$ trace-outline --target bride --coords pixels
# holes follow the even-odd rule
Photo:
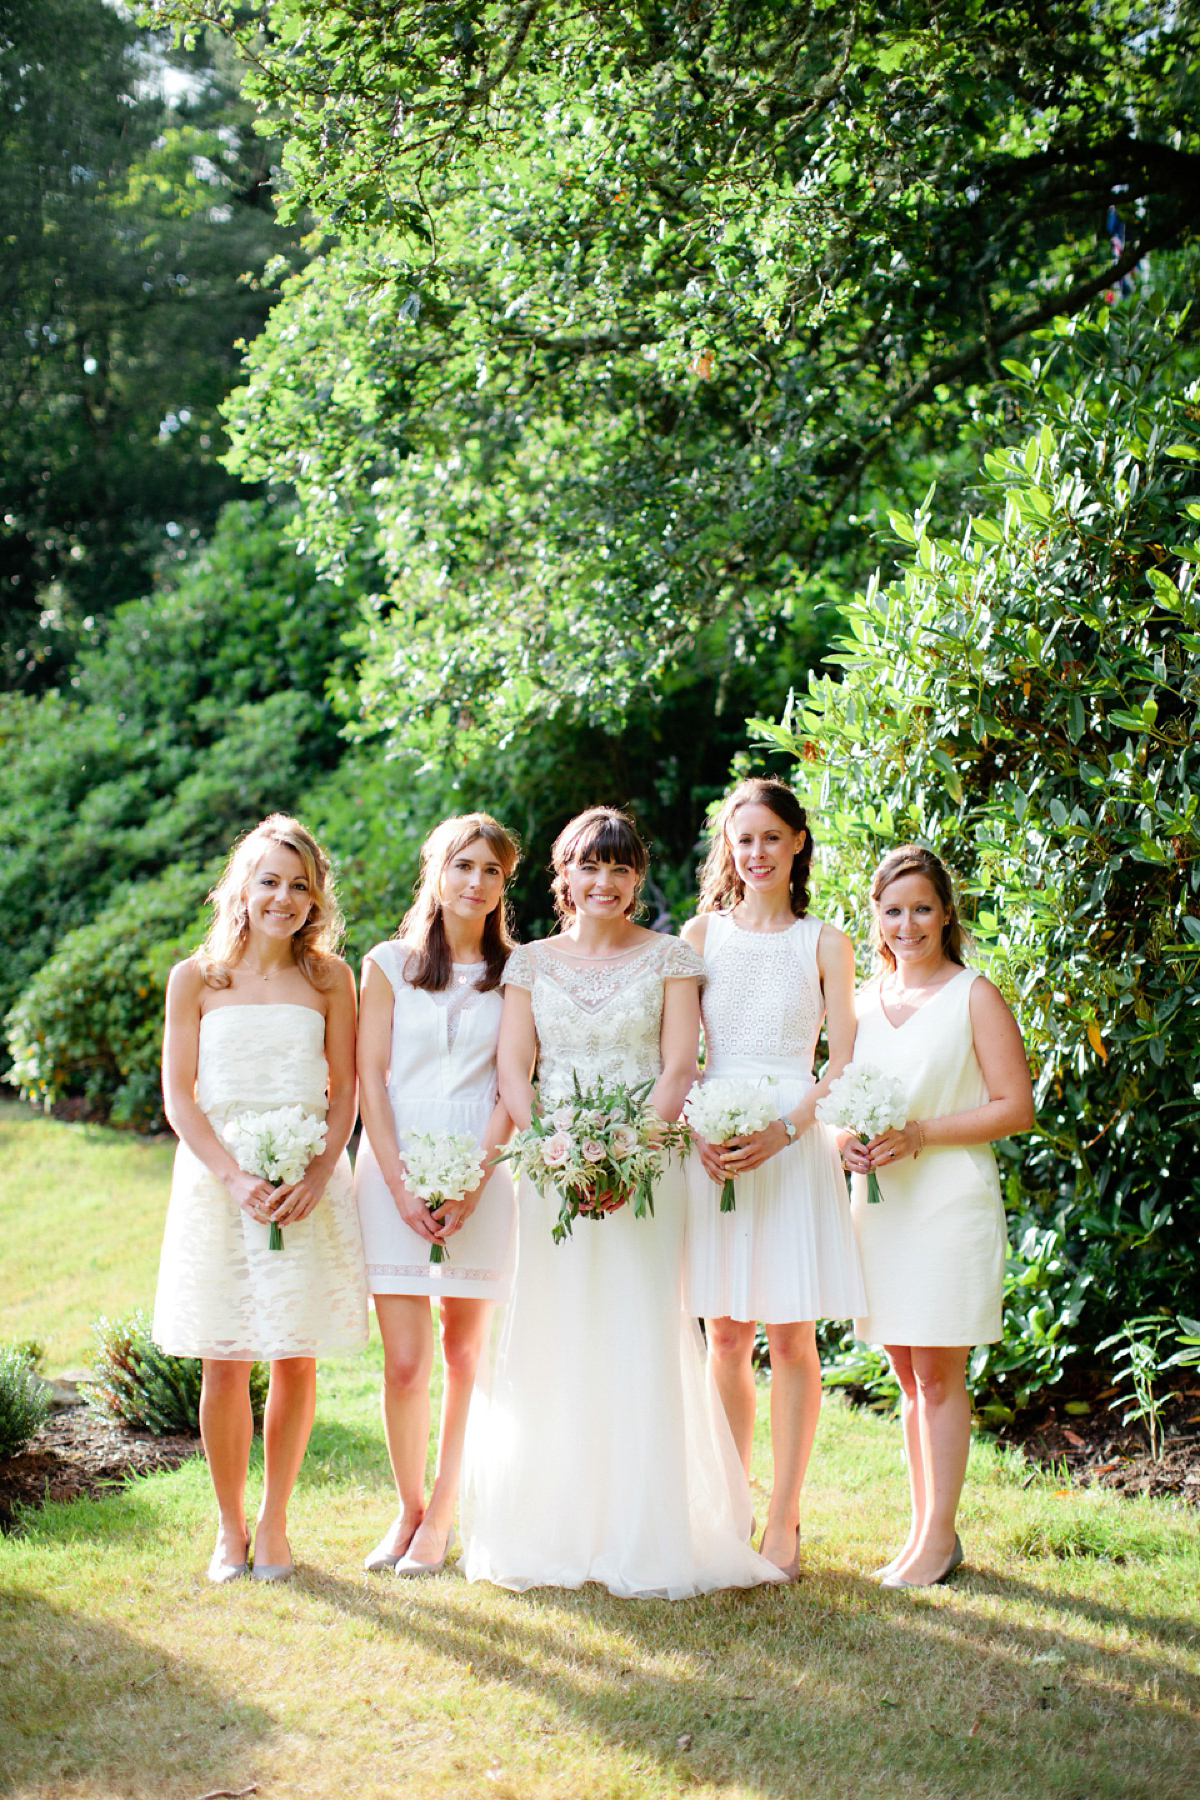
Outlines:
[[[749,1548],[750,1494],[723,1415],[708,1408],[698,1329],[682,1314],[681,1277],[685,1198],[682,1172],[673,1164],[657,1184],[653,1218],[637,1219],[628,1206],[599,1219],[579,1219],[563,1244],[552,1240],[557,1205],[521,1180],[517,1270],[489,1396],[479,1391],[468,1439],[466,1574],[518,1590],[540,1585],[574,1588],[595,1580],[620,1597],[678,1597],[781,1579],[780,1572]],[[501,1098],[520,1129],[531,1120],[535,1061],[542,1106],[572,1096],[574,1075],[585,1088],[602,1078],[633,1084],[653,1079],[650,1105],[666,1120],[676,1119],[696,1069],[699,958],[688,946],[633,923],[648,856],[628,817],[610,808],[594,808],[568,824],[553,847],[555,905],[563,925],[557,937],[517,949],[508,962],[498,1058]]]

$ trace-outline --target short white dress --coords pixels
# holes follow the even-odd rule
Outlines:
[[[463,1508],[466,1575],[514,1589],[603,1583],[615,1596],[670,1599],[782,1579],[779,1571],[750,1548],[751,1496],[722,1410],[709,1404],[699,1330],[682,1310],[683,1175],[673,1163],[656,1185],[654,1217],[638,1219],[627,1206],[601,1219],[579,1219],[565,1242],[552,1241],[558,1203],[521,1178],[517,1267],[491,1385],[477,1385],[467,1436]],[[543,1104],[571,1097],[575,1075],[585,1088],[600,1079],[635,1084],[657,1077],[665,981],[699,978],[700,958],[678,939],[661,937],[603,963],[579,958],[554,939],[519,947],[509,960],[504,981],[530,989],[538,1042],[538,1076]]]
[[[917,1156],[876,1170],[883,1200],[869,1204],[865,1175],[853,1177],[852,1215],[863,1267],[868,1305],[855,1320],[856,1336],[867,1342],[908,1346],[972,1346],[1000,1339],[1007,1240],[998,1169],[990,1144],[967,1146],[929,1146]],[[898,1027],[888,1020],[880,1003],[878,980],[859,993],[855,1061],[871,1063],[905,1083],[909,1119],[930,1119],[984,1106],[989,1096],[975,1050],[969,1009],[971,988],[979,972],[964,968]]]
[[[411,952],[401,940],[391,940],[375,946],[368,955],[388,981],[394,996],[391,1058],[387,1084],[402,1155],[406,1131],[453,1131],[481,1140],[497,1100],[496,1047],[503,1004],[500,990],[481,992],[477,984],[487,964],[453,964],[449,987],[438,992],[412,987],[403,974]],[[502,1299],[509,1279],[515,1227],[515,1200],[508,1165],[500,1165],[488,1180],[475,1210],[460,1231],[447,1240],[443,1262],[430,1264],[430,1246],[403,1221],[364,1131],[356,1158],[355,1184],[370,1293]]]
[[[695,1316],[776,1323],[850,1317],[864,1309],[865,1295],[843,1173],[833,1132],[818,1121],[789,1146],[735,1181],[735,1211],[722,1214],[719,1207],[721,1189],[706,1173],[697,1154],[690,1160],[686,1272],[687,1305]],[[705,1077],[747,1079],[771,1086],[780,1115],[791,1112],[814,1082],[813,1060],[824,1016],[824,1002],[816,953],[822,921],[805,917],[779,933],[750,932],[738,926],[729,913],[707,914],[702,1010],[706,1047]]]
[[[156,1343],[173,1354],[229,1361],[305,1357],[362,1350],[367,1343],[367,1310],[362,1248],[348,1157],[341,1155],[319,1204],[307,1219],[283,1227],[284,1248],[269,1249],[270,1227],[243,1212],[217,1177],[181,1141],[177,1147],[151,1333]],[[229,1117],[298,1104],[314,1117],[326,1117],[328,1076],[322,1013],[296,1003],[220,1005],[200,1016],[196,1100],[218,1134]]]

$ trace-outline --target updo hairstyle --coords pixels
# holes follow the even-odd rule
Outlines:
[[[520,860],[520,848],[514,837],[492,816],[482,811],[446,818],[425,838],[420,851],[420,874],[414,888],[415,898],[396,934],[411,951],[404,973],[406,981],[413,987],[435,992],[445,991],[452,979],[453,958],[446,934],[440,890],[442,876],[456,856],[481,839],[502,869],[506,888]],[[486,970],[476,986],[484,992],[498,988],[507,958],[515,946],[506,896],[502,895],[499,904],[485,917],[482,947]]]
[[[642,889],[648,869],[648,852],[629,816],[619,809],[601,806],[589,809],[569,822],[558,835],[552,848],[551,860],[554,877],[552,888],[555,910],[562,926],[568,925],[575,916],[570,899],[567,871],[571,866],[587,860],[630,866],[636,877],[635,894],[625,916],[632,921],[640,910]]]
[[[960,920],[950,874],[936,854],[918,843],[897,846],[885,855],[872,876],[869,892],[872,911],[871,942],[888,972],[896,968],[895,956],[885,943],[880,927],[880,912],[882,897],[887,887],[900,878],[909,875],[922,875],[933,885],[939,903],[948,915],[942,931],[942,951],[948,959],[959,966],[965,966],[965,953],[970,947],[970,940]]]
[[[198,958],[202,978],[209,987],[221,989],[231,986],[232,970],[242,959],[250,933],[246,891],[263,857],[275,846],[291,850],[300,859],[309,888],[310,909],[305,923],[291,938],[292,959],[315,988],[324,992],[332,984],[344,922],[337,900],[329,857],[311,833],[297,820],[285,814],[272,814],[255,827],[233,848],[221,877],[207,898],[215,913]]]
[[[791,831],[804,834],[804,841],[793,859],[789,883],[791,909],[796,918],[806,917],[809,903],[809,879],[814,845],[805,810],[788,784],[771,777],[754,777],[740,783],[725,799],[710,829],[710,848],[700,872],[699,913],[733,910],[745,895],[745,884],[737,873],[729,833],[734,814],[742,806],[755,804],[765,806]]]

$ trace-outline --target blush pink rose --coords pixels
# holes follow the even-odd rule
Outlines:
[[[635,1129],[627,1124],[620,1124],[614,1128],[611,1138],[612,1154],[619,1159],[623,1159],[631,1155],[637,1149],[638,1135]]]
[[[586,1139],[582,1145],[582,1154],[587,1163],[598,1164],[604,1161],[607,1153],[604,1144],[594,1139]]]
[[[544,1140],[541,1147],[541,1157],[546,1167],[552,1169],[562,1168],[568,1161],[574,1148],[572,1140],[565,1132],[559,1131]]]

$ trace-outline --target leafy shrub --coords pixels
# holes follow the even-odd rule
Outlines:
[[[1027,1269],[1009,1295],[1026,1320],[1017,1364],[1005,1369],[1003,1349],[988,1360],[1026,1395],[1058,1371],[1064,1345],[1092,1346],[1129,1316],[1186,1310],[1200,1277],[1200,756],[1196,755],[1200,705],[1200,387],[1178,377],[1184,324],[1151,304],[1091,328],[1059,321],[1034,365],[1007,364],[1019,389],[1021,443],[984,458],[982,511],[953,540],[930,537],[927,510],[892,521],[912,560],[900,579],[854,598],[838,656],[844,679],[813,681],[807,700],[760,736],[795,755],[829,853],[823,885],[861,923],[870,867],[896,841],[919,837],[941,852],[960,878],[986,967],[1016,1008],[1035,1070],[1038,1128],[1011,1148],[1010,1207],[1018,1212]]]
[[[24,1346],[0,1348],[0,1458],[10,1457],[18,1453],[41,1428],[49,1412],[49,1391],[37,1376],[35,1365]]]
[[[150,1318],[140,1309],[122,1321],[100,1318],[93,1327],[98,1345],[92,1362],[96,1373],[83,1390],[90,1405],[112,1419],[159,1436],[198,1433],[202,1374],[201,1359],[174,1356],[162,1350],[150,1337]],[[266,1364],[255,1363],[250,1374],[250,1395],[255,1425],[261,1425],[270,1374]]]
[[[96,1116],[143,1130],[161,1129],[164,1121],[159,1070],[166,979],[172,963],[196,948],[207,924],[204,898],[219,865],[200,870],[185,865],[121,893],[95,922],[72,932],[28,985],[6,1020],[13,1075],[23,1095],[49,1104],[68,1096],[81,1096]]]

